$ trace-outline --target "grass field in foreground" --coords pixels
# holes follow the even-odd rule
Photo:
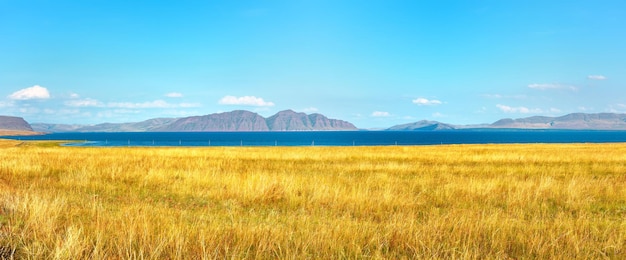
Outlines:
[[[0,141],[0,258],[69,259],[104,258],[159,259],[245,258],[534,258],[626,258],[626,144],[479,145],[358,147],[256,147],[168,148],[96,148],[56,147],[11,141]]]

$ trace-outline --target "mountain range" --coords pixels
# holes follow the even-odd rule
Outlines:
[[[386,130],[420,130],[424,131],[431,130],[479,129],[543,129],[576,130],[626,130],[626,114],[608,113],[586,114],[588,113],[573,113],[564,116],[556,117],[537,116],[515,119],[508,118],[499,120],[491,124],[473,125],[454,125],[433,121],[428,121],[424,120],[413,123],[398,125],[389,128]]]
[[[76,125],[35,123],[31,125],[20,117],[0,116],[0,134],[24,134],[42,132],[191,132],[214,131],[325,131],[358,130],[354,125],[346,121],[335,119],[330,119],[321,114],[311,114],[299,113],[292,110],[281,111],[272,116],[265,118],[256,113],[243,110],[236,110],[231,112],[217,113],[201,116],[195,116],[180,118],[155,118],[139,122],[125,123],[106,123],[94,125]],[[626,130],[626,114],[608,113],[589,114],[585,113],[575,113],[557,117],[535,116],[516,119],[507,118],[499,120],[491,124],[471,125],[455,125],[434,121],[423,120],[411,123],[398,125],[385,129],[391,131],[433,131],[467,129],[553,129],[576,130]]]
[[[490,125],[493,128],[512,128],[535,129],[568,129],[575,130],[582,129],[605,130],[626,130],[626,114],[606,113],[591,114],[579,113],[574,113],[559,117],[554,117],[536,116],[518,119],[501,119]]]
[[[236,110],[231,112],[217,113],[201,116],[195,116],[180,118],[157,118],[139,122],[127,123],[106,123],[86,126],[80,125],[47,124],[37,123],[31,125],[36,131],[49,132],[190,132],[225,131],[321,131],[330,130],[334,131],[349,130],[359,130],[352,124],[342,120],[330,119],[323,115],[317,113],[308,115],[304,113],[298,113],[292,110],[287,110],[279,112],[271,117],[265,118],[258,114],[253,112],[242,110]]]

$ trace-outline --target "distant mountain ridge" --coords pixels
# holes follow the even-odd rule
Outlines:
[[[34,132],[30,124],[20,117],[6,116],[0,116],[0,136],[15,135],[36,135],[42,133]]]
[[[581,113],[574,113],[559,117],[552,117],[538,116],[516,119],[502,119],[495,122],[490,126],[493,128],[513,128],[536,129],[562,129],[581,130],[585,129],[596,130],[626,130],[626,114],[608,113],[589,114]]]
[[[270,131],[263,117],[253,112],[242,110],[237,110],[231,112],[219,113],[202,116],[195,116],[177,119],[171,123],[155,129],[154,131],[173,132],[182,132],[191,131],[195,132],[200,131]]]
[[[3,130],[25,131],[33,131],[31,125],[22,118],[21,117],[5,116],[0,116],[0,129]]]
[[[358,130],[354,125],[346,121],[334,119],[330,119],[321,114],[314,114],[308,115],[304,113],[298,113],[292,110],[281,111],[271,117],[265,118],[256,113],[244,110],[236,110],[231,112],[217,113],[201,116],[195,116],[180,118],[157,118],[139,122],[127,123],[107,123],[88,126],[53,124],[42,124],[40,123],[32,124],[33,128],[45,132],[200,132],[223,131],[325,131]]]
[[[256,113],[244,110],[236,110],[231,112],[217,113],[201,116],[195,116],[180,118],[155,118],[139,122],[127,123],[106,123],[94,125],[87,125],[44,124],[36,123],[29,125],[22,118],[8,117],[0,117],[0,129],[4,126],[8,127],[23,129],[27,131],[50,132],[190,132],[213,131],[325,131],[358,130],[354,125],[346,121],[335,119],[330,119],[321,114],[311,114],[299,113],[292,110],[281,111],[267,118],[263,117]],[[509,118],[501,119],[491,124],[467,125],[455,125],[434,121],[423,120],[415,122],[393,126],[384,130],[395,131],[434,131],[468,129],[552,129],[575,130],[626,130],[626,114],[606,113],[589,114],[585,113],[574,113],[558,117],[536,116],[514,119]]]
[[[309,115],[302,113],[298,113],[291,110],[286,110],[277,113],[266,120],[268,126],[271,131],[296,131],[319,130],[341,130],[345,129],[350,130],[358,130],[355,126],[346,121],[333,119],[329,119],[323,115],[316,113]]]
[[[447,124],[435,121],[422,120],[417,122],[405,124],[397,125],[389,128],[386,130],[397,131],[409,131],[420,130],[424,131],[441,130],[449,130],[456,129],[456,127],[452,125]]]
[[[473,129],[543,129],[580,130],[626,130],[626,114],[610,113],[599,113],[595,114],[579,113],[574,113],[558,117],[537,116],[515,119],[508,118],[499,120],[491,124],[479,125],[455,125],[447,124],[435,121],[428,121],[424,120],[413,123],[398,125],[386,129],[399,131],[404,130],[421,130],[425,131],[438,130]]]

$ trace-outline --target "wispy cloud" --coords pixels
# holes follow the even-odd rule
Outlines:
[[[551,113],[561,113],[562,111],[561,109],[555,108],[550,108],[549,111]]]
[[[31,87],[19,90],[15,92],[8,96],[9,99],[16,100],[21,100],[42,99],[49,99],[50,95],[49,91],[45,88],[38,85],[36,85]]]
[[[425,99],[427,98],[421,98],[422,97],[412,100],[412,103],[422,106],[425,105],[438,105],[442,104],[442,102],[438,100],[432,99],[434,100]]]
[[[380,111],[375,111],[370,115],[373,117],[388,117],[392,115],[388,112]]]
[[[436,112],[432,114],[432,117],[436,118],[440,118],[445,117],[447,116],[439,112]]]
[[[606,76],[600,75],[591,75],[587,76],[588,79],[593,80],[606,80],[607,78]]]
[[[14,105],[14,102],[10,101],[6,102],[2,101],[0,101],[0,108],[11,107]]]
[[[273,106],[276,105],[272,102],[270,102],[266,101],[261,98],[253,96],[244,96],[240,97],[230,96],[225,96],[218,101],[219,104],[226,105],[236,105],[255,106],[264,107]]]
[[[506,105],[499,104],[495,106],[505,113],[519,113],[523,114],[534,113],[542,113],[542,110],[540,109],[534,108],[528,108],[523,106],[515,107],[508,106]]]
[[[112,112],[116,114],[138,114],[142,112],[139,110],[130,109],[126,109],[122,108],[123,109],[114,109]]]
[[[578,89],[577,87],[569,85],[562,84],[544,83],[538,84],[540,83],[533,83],[535,84],[530,84],[529,83],[528,88],[540,90],[566,90],[577,91]]]
[[[309,107],[302,110],[302,111],[306,113],[311,113],[320,111],[319,110],[319,109],[315,107]]]
[[[497,94],[485,94],[481,95],[482,97],[494,99],[500,99],[504,97],[503,95]]]
[[[103,105],[102,103],[97,100],[88,98],[84,99],[76,100],[71,100],[64,102],[65,105],[71,107],[102,107]]]
[[[151,101],[138,103],[128,102],[112,102],[107,104],[107,107],[114,108],[124,108],[128,109],[145,108],[170,108],[174,107],[173,105],[166,102],[162,100],[154,100],[156,101]]]
[[[172,92],[165,94],[165,97],[174,98],[179,98],[183,97],[183,94],[178,92]]]
[[[483,94],[482,97],[492,99],[524,99],[528,97],[525,95],[511,95],[493,94]]]
[[[159,100],[143,102],[112,102],[104,103],[95,99],[85,98],[86,99],[73,100],[69,100],[63,103],[69,107],[102,107],[107,108],[130,109],[141,109],[164,108],[189,108],[200,107],[202,104],[194,103],[180,103],[176,104],[167,102],[163,100]]]
[[[194,108],[201,107],[202,105],[198,103],[180,103],[179,102],[178,107],[183,108]]]
[[[34,107],[22,107],[18,109],[19,113],[24,114],[37,114],[41,112],[41,109]]]
[[[607,111],[613,113],[625,113],[626,111],[626,104],[625,104],[617,103],[619,104],[615,104],[609,105],[609,106]]]

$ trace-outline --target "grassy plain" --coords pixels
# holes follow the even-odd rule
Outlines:
[[[202,259],[225,258],[451,258],[474,259],[541,258],[572,259],[607,258],[626,259],[626,144],[563,144],[352,147],[221,147],[195,148],[98,148],[52,147],[38,143],[0,141],[0,258],[61,259]]]

